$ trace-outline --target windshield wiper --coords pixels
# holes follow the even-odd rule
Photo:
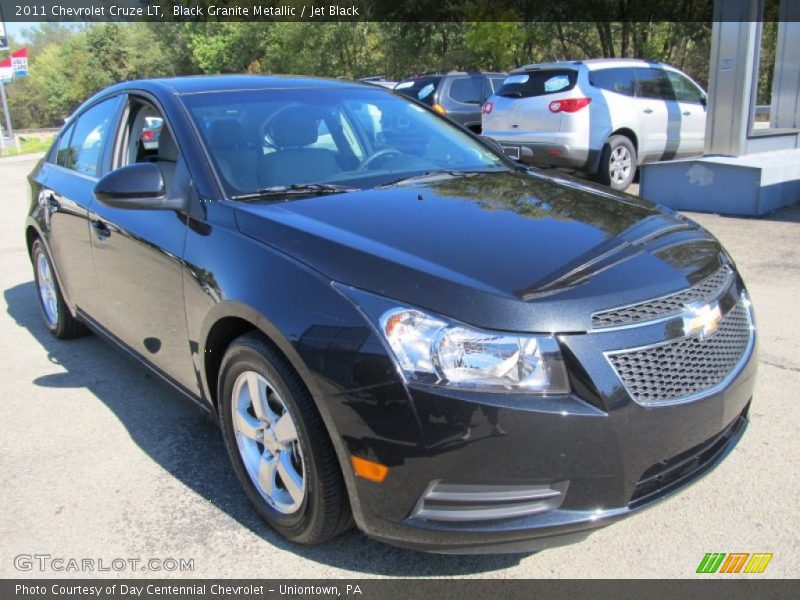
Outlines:
[[[334,184],[322,183],[309,183],[307,184],[293,184],[286,186],[275,186],[263,188],[250,193],[233,196],[230,199],[240,201],[278,196],[286,197],[300,195],[320,195],[341,193],[359,191],[359,189],[342,186]]]
[[[507,169],[487,168],[482,169],[466,169],[462,170],[456,169],[448,169],[432,170],[418,175],[408,176],[382,184],[376,187],[381,188],[412,181],[423,180],[440,175],[447,175],[456,177],[486,173],[495,173],[508,171]]]

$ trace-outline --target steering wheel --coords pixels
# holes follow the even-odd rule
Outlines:
[[[377,151],[370,155],[364,158],[360,165],[355,169],[358,171],[366,171],[373,162],[383,157],[392,156],[399,156],[403,154],[400,150],[393,148],[386,148]]]

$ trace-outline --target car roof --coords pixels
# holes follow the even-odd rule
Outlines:
[[[535,63],[524,65],[516,68],[511,72],[518,72],[531,69],[564,68],[584,66],[589,70],[599,70],[605,68],[625,66],[636,67],[643,67],[652,66],[662,68],[673,69],[673,67],[656,61],[650,61],[642,59],[628,58],[600,58],[575,61],[559,61],[544,63]]]
[[[431,77],[437,77],[441,78],[449,76],[474,75],[492,76],[491,75],[505,76],[506,72],[482,71],[450,71],[445,73],[428,73],[410,76],[403,79],[400,81],[402,82]]]
[[[205,75],[130,81],[113,87],[132,88],[156,88],[176,94],[187,94],[208,92],[265,89],[327,88],[375,88],[359,82],[344,80],[302,76],[282,75],[237,75]]]

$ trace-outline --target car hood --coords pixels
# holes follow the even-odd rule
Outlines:
[[[684,288],[714,271],[726,259],[717,241],[702,228],[677,214],[634,197],[594,188],[578,181],[524,172],[499,172],[462,175],[442,175],[374,189],[280,202],[237,204],[236,221],[241,232],[292,256],[335,281],[439,313],[479,327],[519,331],[585,331],[590,329],[592,312],[663,295]]]

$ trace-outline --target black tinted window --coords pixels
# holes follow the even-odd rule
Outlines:
[[[413,79],[406,80],[397,84],[394,89],[397,92],[430,105],[434,104],[434,97],[436,89],[441,79],[441,76],[426,76]]]
[[[577,80],[577,71],[566,69],[540,70],[521,73],[513,73],[506,78],[498,93],[502,96],[522,98],[538,96],[554,93],[569,91],[574,87]]]
[[[100,175],[103,153],[110,131],[113,119],[116,113],[119,97],[114,97],[95,105],[80,115],[77,122],[72,127],[73,131],[68,146],[63,149],[59,146],[58,157],[58,164],[86,175],[95,177]]]
[[[460,77],[452,80],[449,92],[449,96],[454,100],[464,103],[472,103],[479,104],[482,100],[483,77]]]
[[[627,68],[610,68],[591,72],[589,77],[592,85],[602,89],[630,96],[634,96],[634,74],[633,69]]]
[[[667,76],[670,81],[676,99],[681,102],[701,103],[704,97],[702,93],[695,84],[691,82],[688,78],[679,73],[671,71],[666,71]]]
[[[635,71],[637,82],[637,96],[665,100],[675,100],[672,86],[664,71],[660,69],[652,68],[637,68]]]
[[[55,162],[60,166],[70,169],[74,167],[75,158],[71,152],[69,146],[74,127],[72,125],[64,131],[59,139],[58,146],[55,157]]]

